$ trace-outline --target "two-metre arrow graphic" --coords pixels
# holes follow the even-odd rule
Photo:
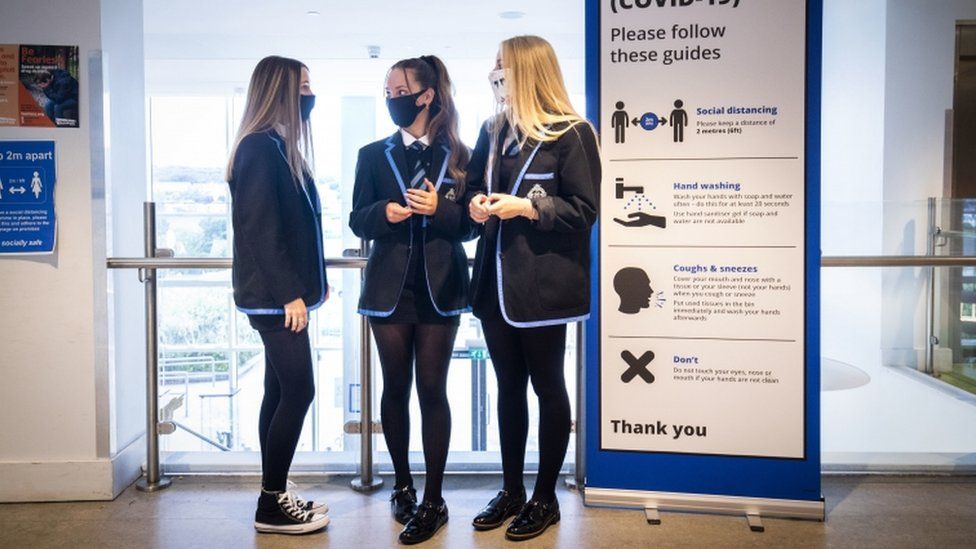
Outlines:
[[[10,192],[11,194],[15,194],[20,193],[18,194],[23,194],[27,191],[25,187],[11,187]]]

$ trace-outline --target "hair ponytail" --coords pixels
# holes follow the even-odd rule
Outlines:
[[[411,70],[415,79],[422,87],[435,89],[435,96],[430,108],[430,118],[427,131],[432,143],[440,139],[451,148],[451,155],[448,161],[448,174],[456,181],[457,189],[456,196],[461,197],[464,191],[465,169],[470,157],[470,152],[459,136],[458,125],[458,113],[453,100],[454,88],[445,64],[435,55],[425,55],[415,58],[402,60],[393,65],[390,69]]]

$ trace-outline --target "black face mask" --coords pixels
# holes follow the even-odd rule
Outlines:
[[[304,95],[304,94],[300,96],[300,116],[302,121],[305,122],[309,120],[310,114],[315,104],[315,95]]]
[[[424,90],[414,94],[396,97],[387,98],[387,106],[394,124],[401,128],[405,128],[412,125],[421,111],[425,108],[426,105],[417,106],[416,101],[426,90]]]

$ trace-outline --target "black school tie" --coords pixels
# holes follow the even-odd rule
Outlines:
[[[408,147],[415,152],[416,160],[412,170],[414,174],[410,186],[413,188],[423,188],[423,182],[426,175],[426,172],[424,168],[423,153],[426,148],[419,140],[414,142]]]

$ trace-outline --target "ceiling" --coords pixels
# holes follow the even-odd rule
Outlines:
[[[583,0],[490,0],[473,2],[469,0],[398,0],[144,0],[145,53],[148,60],[256,59],[272,53],[306,59],[366,59],[368,45],[381,46],[381,59],[395,59],[427,53],[458,59],[481,59],[494,56],[499,40],[518,34],[538,34],[551,41],[562,59],[579,59],[583,58]],[[504,19],[500,14],[511,11],[522,12],[523,16],[516,19]],[[308,11],[317,11],[319,15],[308,15]]]

